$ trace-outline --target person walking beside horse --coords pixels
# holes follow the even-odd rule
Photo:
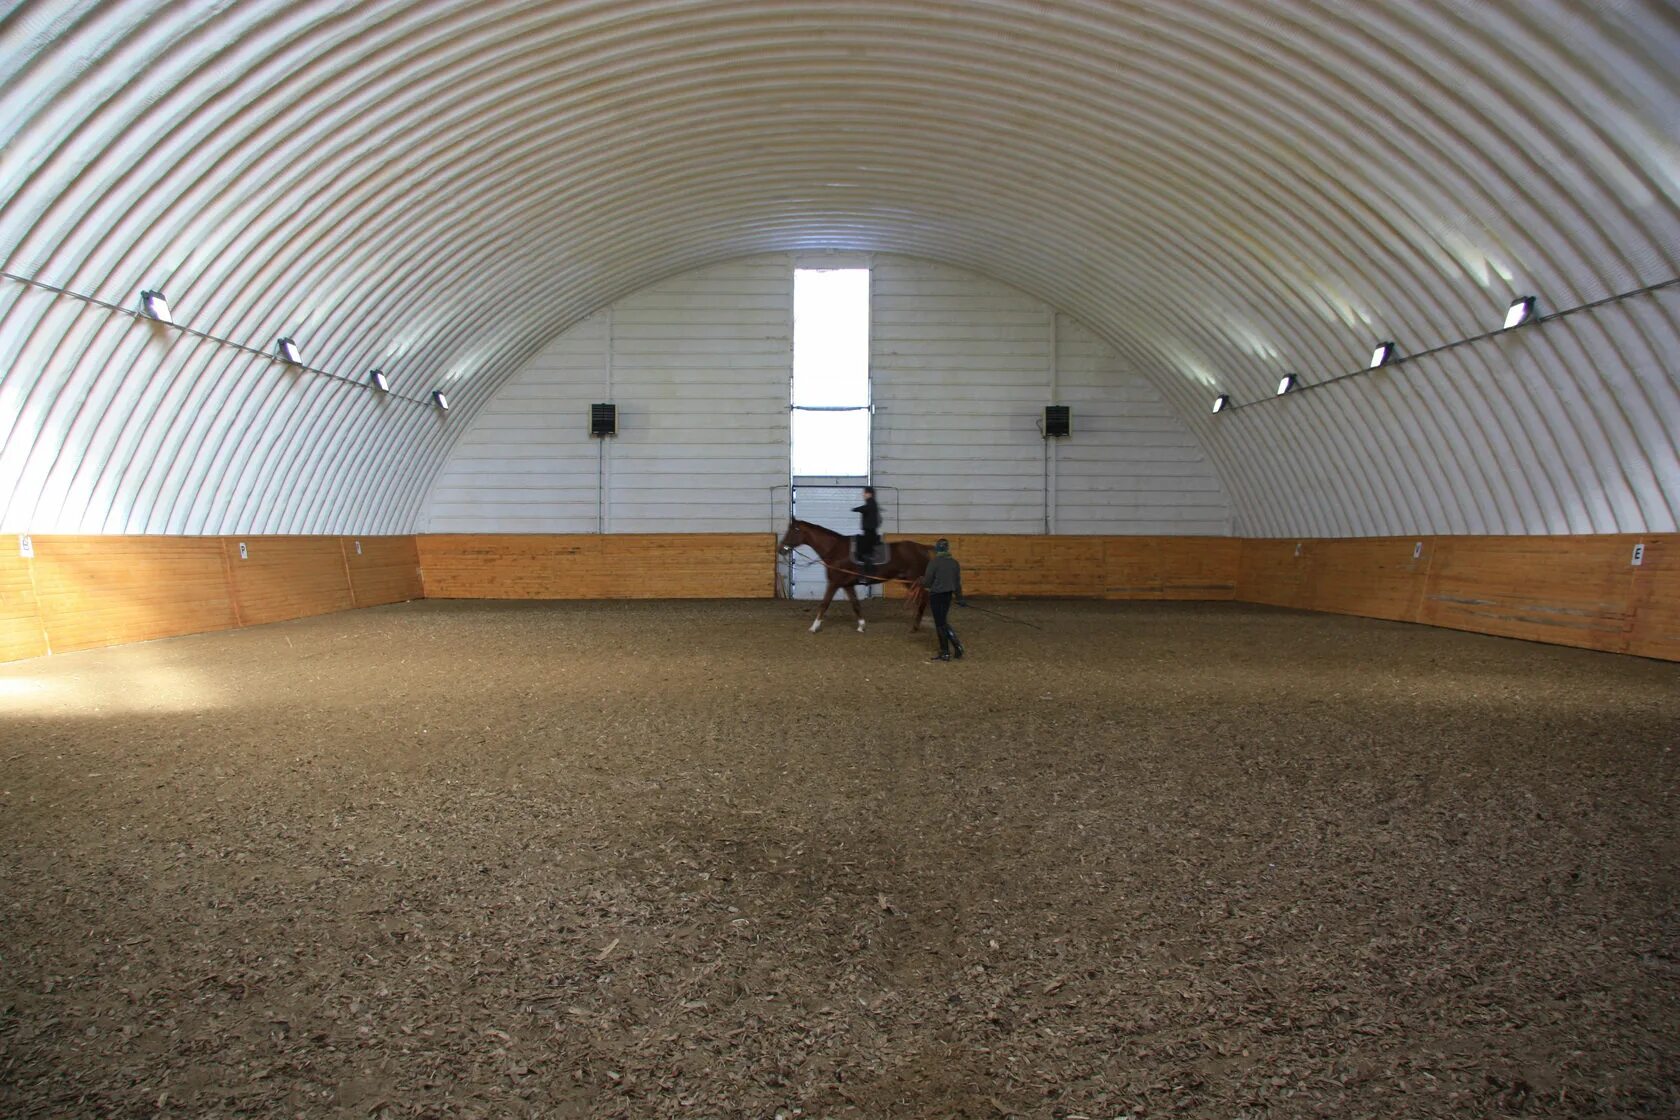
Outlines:
[[[951,554],[948,539],[941,538],[936,542],[934,554],[919,582],[928,593],[940,650],[931,660],[946,661],[964,656],[965,648],[948,622],[948,614],[953,598],[959,601],[963,600],[960,565]]]

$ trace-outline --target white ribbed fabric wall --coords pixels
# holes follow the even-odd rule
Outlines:
[[[747,258],[686,273],[626,297],[562,334],[534,356],[474,418],[443,467],[420,522],[424,532],[771,531],[786,509],[791,294],[795,257],[777,254]],[[1043,532],[1047,451],[1035,425],[1059,375],[1076,410],[1077,435],[1055,447],[1054,529],[1068,533],[1229,533],[1230,505],[1204,452],[1150,384],[1120,371],[1116,354],[1081,325],[1005,284],[933,262],[881,255],[851,263],[873,266],[871,307],[876,469],[892,532]],[[585,434],[588,403],[610,399],[618,403],[621,435],[603,445]]]
[[[1521,293],[1557,310],[1671,280],[1680,270],[1680,32],[1670,3],[1245,0],[610,0],[385,0],[320,4],[39,0],[0,17],[0,259],[6,271],[131,308],[141,288],[162,288],[191,327],[266,352],[278,334],[297,336],[310,363],[357,383],[378,365],[406,402],[288,368],[219,342],[144,327],[89,304],[0,279],[0,529],[368,532],[412,527],[451,444],[528,356],[582,317],[663,277],[749,253],[822,247],[897,251],[959,264],[1032,293],[1087,324],[1184,417],[1230,485],[1240,533],[1672,531],[1680,508],[1677,289],[1672,287],[1291,398],[1207,417],[1215,391],[1260,402],[1286,370],[1310,383],[1356,367],[1379,338],[1411,352],[1485,331]],[[433,387],[448,387],[456,409],[443,421],[423,403]]]
[[[1229,500],[1198,441],[1150,383],[1123,370],[1116,354],[1077,322],[1008,285],[931,262],[881,255],[872,273],[872,368],[875,381],[874,472],[903,532],[1162,534],[1228,534],[1232,525]],[[1073,409],[1073,437],[1046,441],[1039,432],[1045,404],[1066,403]]]
[[[562,334],[536,354],[473,419],[440,474],[420,523],[424,532],[770,532],[772,489],[780,485],[783,510],[786,498],[793,264],[774,254],[725,263],[681,275],[626,297]],[[617,404],[619,436],[600,441],[587,435],[588,407],[595,400]]]

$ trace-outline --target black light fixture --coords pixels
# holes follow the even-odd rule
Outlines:
[[[1394,355],[1395,345],[1392,341],[1379,342],[1373,350],[1368,368],[1375,369],[1387,364]]]
[[[1217,414],[1225,410],[1230,405],[1230,397],[1226,394],[1220,394],[1214,399],[1211,412]]]
[[[1299,381],[1296,374],[1290,373],[1283,376],[1278,383],[1276,391],[1276,396],[1282,396],[1296,389],[1299,385]]]
[[[289,337],[279,337],[276,342],[276,354],[282,360],[291,364],[303,365],[300,349],[294,340]]]
[[[616,405],[612,403],[596,403],[591,405],[590,416],[590,428],[589,433],[592,438],[616,437]]]
[[[375,389],[382,393],[388,393],[390,390],[388,379],[382,370],[375,369],[370,371],[369,376],[369,381]]]
[[[437,407],[442,411],[447,412],[450,407],[448,400],[445,394],[442,390],[433,390],[432,397]]]
[[[173,325],[172,313],[167,300],[162,292],[154,290],[143,290],[140,294],[142,312],[146,317],[165,324]]]
[[[1531,295],[1520,297],[1513,301],[1508,308],[1501,329],[1508,330],[1526,323],[1533,319],[1536,303],[1536,297]]]
[[[1063,405],[1048,405],[1044,407],[1043,426],[1043,434],[1045,438],[1057,438],[1071,436],[1071,407]]]

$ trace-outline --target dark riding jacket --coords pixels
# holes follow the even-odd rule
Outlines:
[[[961,582],[960,564],[949,554],[935,555],[930,562],[920,582],[931,593],[936,594],[954,592],[957,598],[963,598]]]
[[[863,537],[872,541],[878,538],[881,519],[879,508],[875,499],[871,497],[858,507],[854,507],[853,512],[861,514],[861,527]]]

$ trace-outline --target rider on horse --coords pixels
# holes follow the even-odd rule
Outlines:
[[[852,511],[861,515],[861,533],[859,539],[858,552],[863,574],[871,575],[875,567],[873,559],[880,543],[879,531],[881,518],[873,487],[865,486],[863,490],[864,503]]]

